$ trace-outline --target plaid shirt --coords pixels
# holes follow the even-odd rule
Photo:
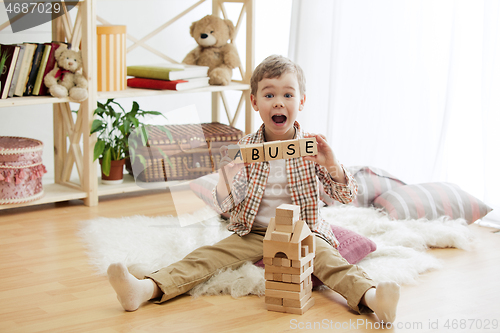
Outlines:
[[[315,162],[307,161],[300,157],[286,160],[286,169],[288,182],[290,186],[292,203],[301,207],[300,219],[305,221],[313,233],[319,235],[336,248],[339,244],[333,233],[329,224],[320,217],[319,210],[319,195],[317,178],[322,182],[325,192],[334,199],[342,203],[348,203],[355,199],[357,191],[357,184],[351,174],[342,166],[347,179],[347,185],[335,182],[325,167],[321,166]],[[246,165],[234,178],[232,192],[219,204],[215,188],[212,193],[214,206],[221,212],[231,211],[230,223],[228,229],[243,237],[250,232],[264,194],[270,170],[269,162],[258,162]],[[264,143],[263,124],[256,133],[243,137],[238,144],[244,144]],[[296,121],[297,138],[305,137]]]

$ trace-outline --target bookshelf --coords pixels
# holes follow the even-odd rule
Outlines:
[[[100,185],[100,170],[97,162],[93,162],[93,149],[96,138],[88,135],[93,119],[93,112],[97,105],[97,101],[112,98],[117,99],[135,97],[162,96],[166,98],[170,95],[188,93],[210,93],[212,98],[212,121],[221,121],[221,110],[225,109],[228,121],[233,126],[244,109],[245,133],[250,133],[252,129],[253,114],[249,101],[250,88],[249,83],[254,63],[254,7],[253,0],[212,0],[212,14],[227,18],[224,3],[242,3],[241,13],[235,25],[237,32],[244,20],[246,24],[246,38],[245,63],[239,68],[242,80],[233,82],[227,86],[212,86],[178,92],[128,88],[122,91],[110,92],[97,92],[97,78],[96,23],[110,24],[97,16],[95,10],[96,0],[79,0],[76,21],[72,23],[69,14],[63,15],[52,21],[52,39],[58,41],[67,41],[75,45],[81,45],[83,64],[83,72],[88,81],[89,98],[80,104],[77,119],[73,120],[68,98],[57,98],[46,96],[17,97],[0,100],[0,108],[18,106],[34,106],[42,104],[53,104],[54,144],[54,184],[44,184],[44,197],[33,202],[11,205],[0,205],[0,210],[78,199],[83,201],[86,206],[96,206],[100,196],[139,191],[177,185],[178,182],[172,182],[137,185],[131,176],[126,174],[122,184],[114,185]],[[144,43],[145,38],[149,38],[168,26],[181,17],[185,15],[202,3],[211,0],[200,0],[160,27],[141,40],[128,36],[134,44],[129,50],[138,47],[143,47],[158,55],[158,51],[152,49]],[[225,96],[225,91],[241,91],[241,98],[235,111],[232,115]],[[70,179],[74,167],[78,172],[78,179]],[[5,22],[0,28],[4,28]]]

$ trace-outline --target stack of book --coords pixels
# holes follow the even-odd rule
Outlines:
[[[136,66],[127,66],[127,75],[134,77],[127,80],[127,86],[133,88],[137,88],[163,90],[175,90],[179,91],[209,86],[208,70],[208,66],[200,66],[176,64],[162,64],[160,65]]]
[[[70,44],[61,42],[49,42],[44,44],[38,43],[28,43],[7,45],[5,44],[0,44],[0,99],[17,96],[40,96],[49,94],[43,82],[44,77],[55,67],[56,63],[54,55],[55,50],[61,46],[70,47]]]

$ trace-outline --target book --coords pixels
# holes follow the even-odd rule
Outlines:
[[[209,86],[209,77],[200,77],[202,78],[197,78],[182,80],[163,80],[143,78],[129,78],[127,81],[127,87],[138,88],[150,89],[163,90],[175,90],[180,91],[202,87]]]
[[[62,42],[56,42],[55,41],[51,42],[45,43],[45,45],[50,45],[50,52],[42,79],[40,89],[38,93],[39,96],[43,96],[48,94],[47,88],[44,83],[44,79],[47,74],[56,66],[55,52],[60,46],[65,47],[69,49],[71,45],[70,43]]]
[[[37,44],[33,57],[32,66],[29,74],[27,83],[24,92],[23,96],[31,96],[36,80],[36,79],[43,54],[43,53],[45,46],[44,44]]]
[[[206,77],[208,72],[208,66],[183,65],[177,64],[162,64],[160,65],[130,66],[127,66],[127,75],[130,76],[145,78],[165,80],[176,80],[193,78],[200,77]]]
[[[30,43],[25,43],[25,50],[22,62],[19,76],[17,80],[14,92],[14,96],[23,96],[24,91],[27,83],[29,73],[31,69],[31,66],[35,49],[36,49],[36,44]]]
[[[21,68],[22,60],[24,56],[26,44],[18,44],[20,48],[14,71],[9,90],[8,97],[13,97],[14,95],[15,88],[20,72]]]
[[[16,64],[18,57],[20,47],[16,45],[12,45],[0,44],[0,99],[7,99],[10,88],[11,81],[13,76]]]
[[[43,79],[48,60],[52,46],[51,44],[44,43],[44,51],[41,60],[40,64],[36,78],[32,93],[32,95],[39,95],[40,90],[41,86],[43,83]]]

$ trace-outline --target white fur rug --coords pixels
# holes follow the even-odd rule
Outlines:
[[[441,267],[441,263],[425,250],[431,247],[451,247],[468,250],[472,247],[472,238],[465,220],[451,220],[441,219],[432,221],[422,220],[392,221],[384,214],[374,209],[345,206],[322,208],[322,216],[337,225],[348,228],[373,240],[377,245],[377,250],[358,263],[376,282],[391,280],[404,284],[416,283],[420,273]],[[217,217],[213,217],[203,222],[184,227],[180,226],[178,217],[169,216],[157,217],[133,216],[121,218],[101,218],[82,222],[79,235],[86,244],[91,264],[95,267],[98,274],[105,275],[108,265],[115,262],[122,262],[129,266],[134,265],[144,272],[152,272],[181,259],[191,251],[199,246],[212,244],[232,234],[226,230],[226,223]],[[235,297],[251,294],[264,295],[264,270],[248,263],[235,271],[228,270],[220,273],[191,291],[192,296],[206,295],[229,294]],[[213,212],[208,207],[196,212],[196,216],[202,215],[213,216]],[[188,220],[191,216],[182,216]]]

